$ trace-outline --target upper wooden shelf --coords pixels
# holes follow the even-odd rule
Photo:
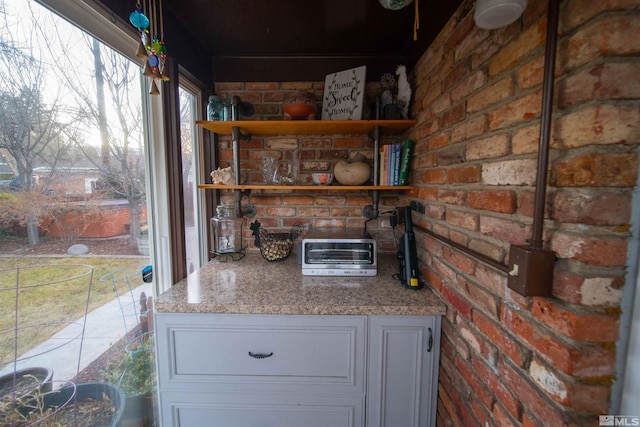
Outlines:
[[[272,190],[276,191],[299,190],[305,190],[316,191],[320,190],[331,191],[354,191],[379,190],[384,191],[393,190],[397,191],[402,190],[413,190],[414,186],[383,186],[363,185],[359,186],[345,185],[272,185],[260,184],[252,185],[250,184],[236,185],[200,184],[196,187],[203,189],[234,190]]]
[[[271,121],[197,121],[196,123],[206,129],[219,134],[232,134],[232,127],[239,127],[242,133],[256,135],[318,135],[341,134],[370,134],[376,126],[380,126],[381,134],[396,134],[406,131],[416,124],[418,120],[273,120]]]

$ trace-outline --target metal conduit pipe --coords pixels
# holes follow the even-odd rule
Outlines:
[[[510,245],[509,266],[503,264],[442,236],[436,234],[418,225],[414,225],[414,229],[418,230],[475,258],[480,261],[508,274],[508,287],[523,296],[551,296],[555,255],[552,251],[543,249],[543,235],[549,155],[553,95],[558,24],[559,18],[559,0],[549,0],[548,5],[542,104],[541,111],[541,119],[540,142],[538,157],[532,235],[529,241],[530,246]]]
[[[559,12],[559,0],[549,0],[548,10],[543,85],[541,116],[540,143],[538,155],[537,171],[533,221],[532,237],[530,241],[532,248],[543,248],[543,234],[546,199],[546,190],[548,170],[552,110],[556,53]]]

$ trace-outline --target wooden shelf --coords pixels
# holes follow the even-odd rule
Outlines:
[[[299,190],[303,190],[316,191],[320,190],[331,191],[365,191],[369,190],[386,191],[412,190],[415,188],[411,186],[383,186],[363,185],[359,186],[337,185],[225,185],[201,184],[196,187],[203,189],[236,190],[272,190],[276,191]]]
[[[346,134],[368,134],[372,132],[375,126],[379,126],[382,134],[397,134],[407,130],[414,126],[418,122],[415,120],[275,120],[271,121],[197,121],[196,123],[206,129],[216,133],[231,135],[233,127],[239,127],[242,133],[256,135],[313,135]]]

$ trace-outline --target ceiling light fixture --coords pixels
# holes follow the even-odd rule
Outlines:
[[[474,19],[479,28],[490,30],[506,26],[516,21],[523,13],[527,5],[527,0],[477,0],[474,13]]]

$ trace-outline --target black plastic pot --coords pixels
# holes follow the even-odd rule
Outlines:
[[[22,392],[31,389],[38,389],[44,393],[52,390],[51,382],[53,377],[53,370],[46,367],[30,367],[17,370],[14,372],[0,376],[0,396],[10,394],[1,392],[3,390],[7,387],[12,390],[8,392],[12,392],[14,382],[14,378],[18,385],[18,381],[22,378],[29,375],[34,377],[38,380],[31,386],[26,387],[17,386]]]
[[[103,395],[107,396],[114,406],[115,410],[110,427],[117,427],[120,423],[124,411],[125,403],[125,397],[123,392],[115,384],[96,382],[92,383],[81,383],[74,386],[66,386],[55,392],[49,393],[44,396],[44,406],[47,407],[57,406],[66,404],[73,405],[74,399],[73,394],[75,391],[75,401],[81,401],[89,398],[102,401]]]
[[[131,396],[126,396],[126,401],[122,419],[126,420],[147,419],[154,416],[154,400],[152,392],[141,394]]]

